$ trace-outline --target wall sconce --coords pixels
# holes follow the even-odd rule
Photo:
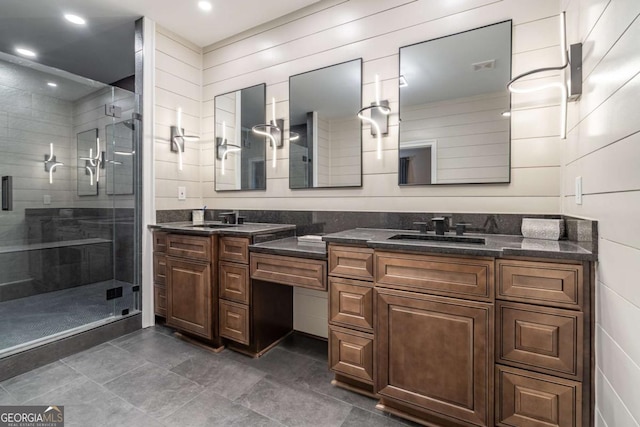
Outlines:
[[[269,124],[259,124],[252,127],[252,131],[257,134],[270,138],[270,144],[272,148],[272,167],[276,169],[276,153],[278,148],[282,148],[284,145],[283,139],[284,119],[276,119],[275,98],[272,98],[272,119]]]
[[[357,116],[362,120],[371,124],[371,135],[377,137],[377,159],[382,159],[382,136],[388,136],[388,119],[391,111],[388,100],[380,100],[380,86],[379,77],[376,73],[375,78],[375,102],[370,105],[359,110]],[[364,115],[365,110],[370,110],[370,115],[368,116]]]
[[[171,131],[170,140],[170,148],[172,152],[178,152],[178,166],[180,171],[184,170],[183,169],[183,156],[185,148],[185,141],[197,141],[200,139],[199,136],[191,135],[185,135],[182,126],[182,111],[181,107],[178,107],[176,117],[176,126],[171,126],[170,131]]]
[[[221,161],[221,174],[225,176],[225,162],[227,157],[229,153],[240,152],[242,149],[239,145],[229,144],[226,138],[226,122],[223,122],[222,125],[222,138],[216,136],[216,158]]]
[[[57,162],[56,157],[53,153],[53,143],[50,143],[50,153],[44,155],[44,170],[49,173],[49,182],[51,185],[53,181],[52,176],[58,166],[63,166],[64,164],[60,162]]]
[[[96,139],[96,157],[93,156],[93,148],[89,148],[89,157],[81,157],[80,159],[85,161],[85,174],[90,176],[90,185],[93,186],[94,184],[94,175],[95,177],[95,182],[98,183],[100,175],[99,169],[104,168],[104,164],[105,152],[100,150],[100,141],[98,136]]]
[[[554,87],[560,89],[562,100],[561,112],[560,139],[566,139],[567,125],[567,105],[568,101],[574,101],[578,100],[582,92],[582,43],[572,44],[569,51],[566,46],[566,12],[562,12],[559,16],[560,26],[560,47],[561,61],[562,65],[553,67],[548,67],[536,69],[520,74],[509,81],[507,85],[508,90],[514,93],[524,94]],[[564,75],[562,81],[549,83],[538,86],[527,88],[520,88],[513,85],[519,80],[527,76],[548,71],[561,71],[564,70]]]

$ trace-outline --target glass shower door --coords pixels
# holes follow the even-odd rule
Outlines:
[[[0,213],[0,358],[135,313],[139,309],[135,230],[136,211],[135,184],[124,195],[123,184],[114,180],[114,175],[125,176],[124,170],[107,168],[108,161],[116,162],[115,154],[107,156],[107,127],[112,126],[112,143],[116,138],[115,123],[135,119],[135,98],[132,93],[0,53],[0,175],[2,179],[2,209]],[[138,140],[135,133],[131,141],[132,158]],[[120,117],[114,117],[113,111],[119,111]]]

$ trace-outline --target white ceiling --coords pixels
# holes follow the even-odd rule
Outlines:
[[[205,46],[277,18],[314,3],[319,0],[210,0],[214,8],[206,14],[197,7],[198,0],[0,0],[0,52],[13,54],[16,46],[20,45],[36,51],[39,55],[34,61],[107,83],[115,82],[134,73],[134,22],[142,16],[147,16],[158,24],[176,33],[199,46]],[[63,13],[74,13],[87,19],[87,26],[74,26],[63,19]]]
[[[119,12],[148,17],[164,27],[180,35],[199,46],[203,47],[267,22],[319,1],[320,0],[210,0],[213,6],[211,11],[205,13],[198,8],[198,0],[81,0],[82,3],[104,6],[115,12]]]

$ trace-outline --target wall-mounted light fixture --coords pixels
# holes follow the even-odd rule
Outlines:
[[[379,77],[376,73],[375,78],[375,102],[370,105],[359,110],[357,116],[361,119],[371,124],[371,135],[377,137],[377,159],[382,159],[382,136],[388,136],[388,118],[391,111],[388,100],[380,100],[380,86]],[[370,115],[367,117],[364,113],[366,110],[370,110]]]
[[[64,164],[60,162],[57,162],[56,157],[53,153],[53,143],[50,143],[50,153],[44,155],[44,169],[49,175],[49,183],[52,184],[53,180],[52,175],[55,171],[58,166],[63,166]]]
[[[171,131],[170,140],[170,148],[172,152],[178,152],[178,166],[180,171],[184,170],[183,169],[183,155],[185,151],[185,141],[197,141],[200,139],[199,136],[191,135],[185,135],[182,126],[182,111],[181,107],[178,107],[176,115],[176,126],[171,126],[170,131]]]
[[[105,152],[100,150],[100,141],[99,137],[96,137],[96,156],[93,155],[93,148],[89,148],[89,156],[80,158],[81,160],[85,160],[85,174],[90,176],[90,185],[93,186],[94,184],[94,176],[95,178],[95,182],[98,183],[100,175],[99,169],[104,168],[104,164]]]
[[[272,167],[276,169],[276,157],[277,149],[284,146],[283,138],[284,120],[282,119],[276,119],[276,109],[275,98],[272,98],[272,119],[269,124],[259,124],[252,127],[252,131],[255,133],[269,138],[272,149]]]
[[[559,16],[560,38],[560,55],[561,65],[536,69],[523,73],[515,77],[508,82],[507,87],[512,93],[517,93],[524,94],[551,88],[558,88],[561,93],[561,99],[560,138],[565,140],[567,129],[567,102],[578,100],[582,92],[582,43],[572,44],[568,51],[566,44],[566,12],[562,12]],[[539,73],[548,71],[564,71],[560,81],[548,83],[532,87],[525,88],[514,85],[519,79]]]
[[[221,174],[225,176],[225,164],[229,153],[239,152],[243,149],[240,146],[228,143],[226,136],[226,122],[223,121],[222,126],[222,138],[216,136],[216,156],[218,160],[221,160]]]

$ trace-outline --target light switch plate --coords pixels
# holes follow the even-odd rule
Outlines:
[[[575,203],[579,205],[583,204],[582,203],[582,178],[583,177],[579,176],[575,178]]]
[[[186,187],[182,186],[179,186],[178,189],[178,200],[186,200],[187,196],[186,195]]]
[[[51,196],[49,195],[44,195],[43,198],[43,204],[46,205],[50,205],[51,203]]]

